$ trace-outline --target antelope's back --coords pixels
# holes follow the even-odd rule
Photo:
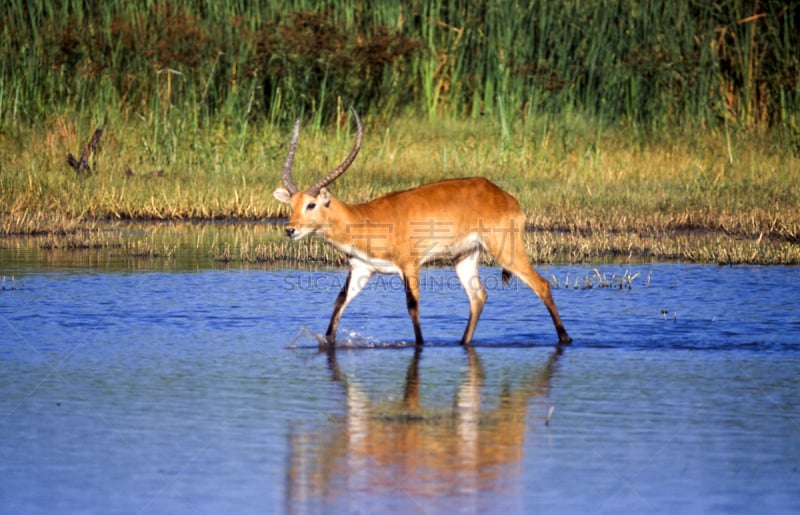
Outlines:
[[[524,229],[525,217],[515,198],[487,179],[480,177],[473,178],[451,179],[428,184],[409,190],[393,192],[356,207],[356,218],[366,226],[385,231],[382,235],[389,249],[405,249],[397,254],[406,254],[405,247],[412,244],[412,254],[423,257],[423,261],[431,257],[456,253],[472,247],[490,235],[500,235]]]
[[[470,177],[444,180],[427,184],[411,189],[389,193],[366,204],[380,212],[403,216],[407,219],[429,219],[457,221],[461,220],[473,222],[480,220],[488,221],[493,219],[521,214],[519,203],[514,197],[484,177]]]

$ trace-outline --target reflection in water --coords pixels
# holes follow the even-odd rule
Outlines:
[[[525,370],[525,379],[518,385],[503,384],[498,399],[484,398],[486,375],[479,356],[473,347],[464,347],[467,364],[451,405],[424,408],[420,400],[420,363],[424,347],[417,346],[407,369],[402,399],[374,402],[360,384],[340,371],[335,349],[328,352],[328,363],[333,381],[342,386],[346,397],[346,414],[342,419],[331,421],[324,430],[294,431],[289,435],[290,464],[287,468],[287,501],[290,512],[306,512],[315,507],[347,505],[349,496],[359,495],[380,499],[382,503],[414,498],[414,502],[452,497],[476,497],[479,492],[507,489],[510,476],[519,476],[526,428],[526,418],[531,398],[548,396],[552,375],[563,349],[558,347],[545,363]]]

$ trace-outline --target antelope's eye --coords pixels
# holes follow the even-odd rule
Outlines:
[[[311,202],[306,205],[306,210],[311,210],[315,208],[317,203]]]

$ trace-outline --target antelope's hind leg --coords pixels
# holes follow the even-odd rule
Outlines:
[[[480,280],[478,272],[478,262],[480,254],[479,248],[464,256],[455,263],[455,271],[466,292],[469,299],[470,309],[469,317],[466,328],[460,342],[465,345],[471,342],[479,318],[488,296]]]
[[[512,231],[513,238],[506,240],[487,240],[488,248],[498,262],[506,271],[510,271],[535,292],[535,293],[545,305],[551,317],[561,344],[567,344],[572,341],[564,327],[552,296],[550,285],[534,268],[530,263],[525,247],[522,231]],[[519,225],[524,228],[524,223]]]
[[[552,297],[550,285],[533,267],[527,260],[527,255],[525,255],[525,260],[520,259],[516,260],[513,267],[508,267],[511,271],[533,290],[545,305],[550,315],[557,333],[560,344],[567,344],[571,342],[571,338],[566,331],[561,320],[554,301]]]

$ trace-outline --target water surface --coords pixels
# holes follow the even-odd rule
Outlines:
[[[665,264],[540,267],[542,274],[562,285],[553,294],[574,345],[560,348],[544,306],[519,282],[501,289],[498,268],[481,270],[490,295],[471,348],[458,346],[469,306],[451,269],[430,269],[421,290],[422,327],[429,344],[417,350],[399,281],[378,277],[345,311],[335,352],[319,351],[315,334],[324,330],[345,271],[337,269],[253,268],[118,258],[40,262],[9,251],[0,254],[0,274],[7,276],[0,300],[0,511],[7,513],[76,513],[363,512],[592,512],[797,513],[800,509],[800,269],[781,267],[729,267]],[[597,270],[608,278],[639,274],[629,288],[581,288]]]

